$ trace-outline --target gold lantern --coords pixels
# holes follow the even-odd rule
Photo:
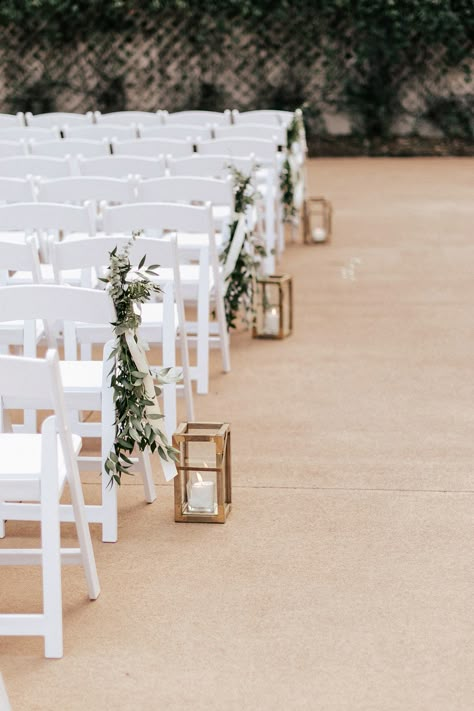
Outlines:
[[[227,516],[231,509],[231,444],[230,425],[226,423],[206,423],[181,423],[173,437],[173,445],[179,452],[179,459],[176,465],[177,475],[174,480],[175,522],[225,523]]]
[[[287,274],[281,275],[271,275],[257,278],[254,296],[254,315],[253,338],[282,339],[291,334],[293,327],[293,297],[292,278]]]
[[[315,244],[329,241],[332,233],[332,206],[329,200],[323,197],[308,198],[304,201],[303,212],[303,235],[305,244]]]

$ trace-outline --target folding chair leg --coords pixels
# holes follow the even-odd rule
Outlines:
[[[2,504],[0,501],[0,539],[5,537],[6,533],[5,529],[5,525],[6,521],[2,518]]]
[[[106,380],[103,387],[102,400],[101,450],[102,470],[101,482],[102,496],[102,542],[116,542],[118,538],[117,484],[111,480],[109,475],[104,469],[105,462],[109,455],[114,443],[115,433],[115,418],[112,389]],[[110,350],[106,347],[104,350],[104,364],[107,363],[107,357]],[[103,368],[108,368],[105,364]]]
[[[94,601],[100,595],[100,586],[96,567],[94,554],[85,507],[82,488],[80,483],[78,471],[74,461],[70,463],[75,469],[76,475],[69,482],[72,506],[83,566],[87,583],[89,598]]]
[[[148,449],[143,452],[139,451],[138,456],[138,462],[137,469],[142,473],[145,496],[145,501],[148,503],[153,503],[156,498],[156,490],[154,482],[149,450]]]
[[[224,303],[221,290],[216,283],[216,290],[215,301],[218,324],[219,339],[222,358],[223,370],[225,372],[230,372],[231,369],[230,356],[229,335],[227,325]]]
[[[44,631],[45,656],[49,658],[61,658],[63,654],[62,609],[61,574],[60,530],[59,513],[59,496],[56,473],[54,471],[49,485],[43,487],[41,506],[41,524],[43,583],[43,597],[45,632]]]

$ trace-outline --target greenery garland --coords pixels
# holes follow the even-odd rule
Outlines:
[[[169,367],[157,372],[146,373],[138,371],[126,339],[131,336],[138,345],[138,329],[141,323],[140,305],[148,301],[153,293],[161,292],[160,287],[152,282],[149,277],[156,276],[155,270],[159,265],[144,266],[146,256],[142,258],[137,269],[132,269],[129,257],[129,252],[134,240],[139,236],[141,232],[134,232],[132,238],[122,251],[118,251],[116,246],[110,253],[110,263],[107,275],[101,279],[108,287],[116,309],[117,321],[112,324],[115,335],[115,344],[110,356],[114,364],[109,374],[114,394],[116,438],[112,449],[104,465],[106,471],[110,477],[110,482],[120,485],[122,474],[130,474],[129,470],[133,463],[130,458],[133,450],[137,445],[141,452],[148,448],[165,460],[177,460],[178,452],[170,445],[166,436],[158,423],[165,416],[146,411],[151,408],[157,404],[147,395],[144,380],[149,374],[161,384],[172,382]],[[157,396],[161,394],[161,389],[155,385],[155,392]]]
[[[247,229],[245,238],[233,270],[228,279],[227,289],[224,299],[226,317],[228,328],[236,328],[236,320],[240,310],[244,308],[244,323],[248,326],[253,322],[253,293],[255,280],[262,260],[266,255],[265,245],[261,239]],[[252,183],[252,175],[246,176],[234,167],[230,166],[234,184],[235,210],[235,218],[230,228],[230,235],[229,240],[221,256],[221,260],[224,264],[230,251],[233,238],[236,232],[240,217],[245,215],[247,208],[255,204],[257,197],[257,193]]]
[[[300,179],[299,170],[295,170],[292,164],[292,157],[294,162],[296,157],[293,157],[293,148],[294,144],[298,144],[302,152],[306,152],[306,143],[304,123],[302,109],[297,109],[287,129],[286,152],[285,159],[282,166],[280,178],[280,186],[283,209],[283,218],[285,222],[293,221],[297,213],[297,209],[295,203],[295,195],[296,183]]]

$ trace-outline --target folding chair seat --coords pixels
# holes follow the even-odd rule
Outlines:
[[[12,548],[0,547],[0,565],[42,565],[43,612],[31,614],[0,614],[0,636],[44,636],[45,657],[59,658],[63,656],[61,563],[81,564],[84,569],[90,600],[98,598],[100,589],[78,472],[77,457],[81,447],[81,438],[71,434],[66,414],[57,353],[49,349],[45,359],[31,359],[26,357],[0,356],[0,536],[5,537],[5,520],[39,520],[41,525],[41,547],[36,549]],[[41,433],[19,434],[8,431],[8,420],[6,410],[25,405],[51,410],[53,414],[43,422]],[[75,523],[79,544],[76,548],[61,548],[60,533],[60,498],[67,482],[71,498],[71,520]]]
[[[67,112],[51,112],[39,114],[33,114],[30,112],[26,112],[25,117],[27,126],[48,128],[61,127],[65,125],[72,126],[80,126],[92,124],[94,119],[93,112],[90,111],[84,114]]]
[[[235,168],[246,175],[250,175],[253,171],[255,167],[255,158],[252,156],[235,156],[228,154],[213,155],[209,154],[203,155],[196,152],[193,156],[185,158],[168,158],[167,161],[169,172],[171,176],[191,176],[202,177],[225,178],[229,176],[231,167]]]
[[[152,178],[161,177],[165,175],[165,161],[163,157],[154,158],[146,157],[122,155],[112,155],[107,157],[101,158],[84,159],[79,157],[78,162],[79,174],[82,176],[91,176],[121,178],[133,177]]]
[[[186,323],[186,334],[190,343],[196,343],[197,351],[197,366],[190,368],[191,376],[197,380],[197,393],[204,394],[208,392],[209,369],[209,346],[215,342],[220,346],[224,373],[230,370],[229,340],[225,315],[222,278],[216,246],[212,213],[210,203],[202,207],[167,203],[141,203],[133,205],[104,208],[104,231],[108,234],[118,234],[132,231],[138,228],[145,230],[145,235],[151,237],[160,237],[166,232],[173,232],[186,235],[186,242],[179,244],[180,276],[184,299],[197,306],[197,321]],[[210,323],[210,300],[215,302],[217,321],[215,332]],[[196,242],[192,244],[192,235],[196,235]],[[202,234],[208,235],[204,244]],[[193,260],[199,263],[188,263]]]
[[[176,157],[192,156],[194,149],[192,141],[188,140],[181,140],[169,138],[140,138],[135,140],[123,141],[112,141],[112,150],[114,155],[123,156],[127,156],[158,157],[164,155],[170,155]]]
[[[98,325],[110,330],[110,336],[113,336],[111,324],[117,317],[113,303],[108,293],[104,291],[59,285],[27,285],[0,288],[0,319],[4,321],[21,320],[30,323],[42,318],[49,346],[54,345],[56,328],[59,322],[63,327],[65,360],[59,363],[66,408],[74,416],[71,421],[72,431],[83,437],[101,437],[101,457],[82,456],[78,459],[80,468],[89,471],[96,466],[101,470],[101,504],[86,506],[88,521],[102,524],[102,541],[115,542],[118,535],[117,522],[117,486],[109,486],[109,476],[103,466],[112,448],[115,438],[113,394],[110,383],[111,362],[109,358],[114,341],[109,341],[104,348],[103,361],[77,361],[77,345],[95,337],[94,328]],[[148,452],[139,452],[137,466],[143,477],[146,501],[150,503],[156,498],[155,490]],[[97,411],[101,413],[101,423],[80,421],[76,414],[84,411]],[[72,521],[72,508],[65,504],[60,507],[61,521]],[[89,333],[86,328],[87,323],[93,325]],[[172,465],[162,463],[163,469]],[[80,324],[80,331],[75,327]]]

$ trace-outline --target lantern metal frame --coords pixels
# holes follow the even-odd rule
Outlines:
[[[323,244],[331,239],[332,233],[332,222],[333,210],[331,202],[327,199],[323,197],[311,197],[305,199],[303,206],[303,239],[305,244]],[[314,240],[312,237],[312,230],[311,225],[312,217],[316,217],[322,222],[322,226],[326,234],[324,240]]]
[[[254,321],[252,331],[252,337],[262,339],[280,340],[285,338],[292,334],[293,328],[293,286],[292,277],[288,274],[282,274],[280,275],[270,275],[257,277],[256,282],[256,287],[254,293]],[[259,332],[257,325],[257,310],[261,307],[265,311],[263,300],[261,304],[257,302],[260,287],[264,295],[265,292],[265,285],[278,286],[278,299],[279,327],[277,333],[271,333]],[[288,299],[288,327],[285,331],[284,316],[285,288],[287,289]]]
[[[177,474],[174,480],[174,504],[175,522],[206,523],[225,523],[227,517],[230,512],[232,503],[231,445],[230,423],[193,422],[184,422],[179,425],[173,437],[173,445],[180,453],[180,459],[176,464]],[[216,513],[205,512],[187,511],[188,504],[186,484],[187,472],[197,471],[197,467],[187,466],[189,445],[197,442],[212,442],[215,446],[216,467],[206,467],[206,471],[215,472],[216,480],[216,498],[217,502]],[[205,433],[211,429],[213,434]],[[182,447],[184,443],[184,453]]]

